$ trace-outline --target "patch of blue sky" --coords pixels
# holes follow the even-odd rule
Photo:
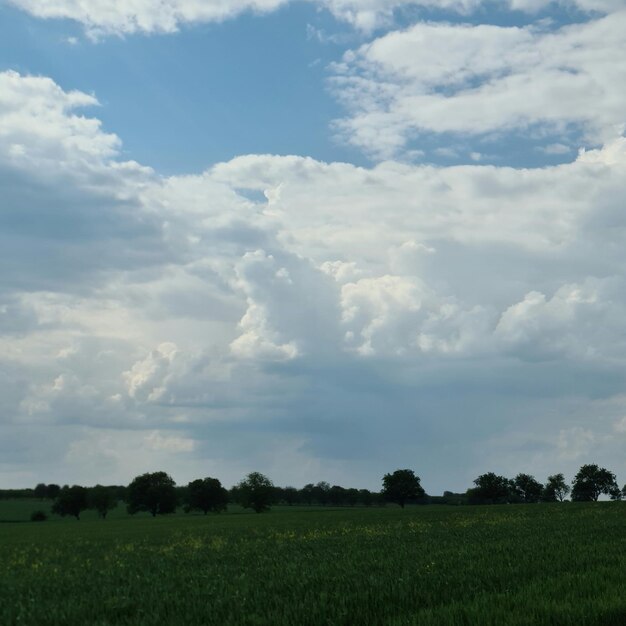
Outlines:
[[[0,5],[0,70],[13,69],[22,73],[49,76],[66,90],[76,89],[95,94],[103,106],[85,114],[98,116],[107,132],[114,132],[123,139],[123,157],[151,166],[165,174],[199,172],[213,164],[242,154],[261,153],[306,155],[325,161],[367,162],[358,150],[336,141],[328,126],[342,111],[325,86],[328,64],[340,58],[347,40],[355,40],[347,25],[339,24],[326,11],[319,11],[307,3],[295,3],[268,15],[245,14],[233,20],[217,24],[193,25],[171,35],[108,37],[96,43],[86,39],[81,27],[68,20],[37,20],[17,10]]]
[[[178,34],[109,37],[95,43],[87,39],[81,26],[69,20],[39,20],[6,5],[0,5],[0,68],[52,77],[65,90],[75,89],[95,94],[103,106],[85,113],[102,119],[104,130],[118,134],[123,140],[123,158],[135,160],[164,174],[195,173],[242,154],[260,153],[305,155],[324,161],[345,161],[364,166],[373,162],[357,148],[336,138],[331,123],[346,113],[328,89],[328,64],[339,60],[346,49],[358,47],[365,37],[307,2],[297,2],[264,16],[248,13],[223,23],[185,26]],[[421,133],[407,144],[407,158],[444,165],[473,162],[504,164],[516,167],[536,167],[571,161],[580,142],[580,133],[573,129],[551,135],[520,131],[476,137]],[[521,26],[543,20],[549,29],[589,18],[583,13],[554,4],[535,14],[506,10],[495,2],[469,14],[404,7],[396,12],[397,27],[408,26],[418,20],[497,24],[501,26]],[[483,77],[473,77],[478,87]]]
[[[502,166],[518,168],[535,168],[556,165],[575,161],[579,148],[596,148],[583,140],[583,131],[580,125],[571,124],[555,129],[548,125],[534,124],[525,128],[486,133],[481,135],[473,135],[458,133],[434,133],[430,132],[416,133],[407,143],[405,153],[410,161],[444,166],[468,164],[476,164]]]
[[[447,22],[453,24],[469,24],[473,25],[486,24],[503,27],[522,27],[541,23],[543,28],[555,30],[566,25],[580,23],[588,21],[592,15],[573,6],[554,2],[537,11],[532,12],[517,10],[512,10],[500,0],[480,5],[477,9],[465,13],[428,7],[421,7],[414,5],[404,5],[396,9],[394,13],[395,23],[402,28],[406,28],[419,21],[434,22]]]

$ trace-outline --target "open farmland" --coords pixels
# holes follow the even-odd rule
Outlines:
[[[626,506],[621,503],[580,504],[473,507],[428,507],[355,509],[277,508],[265,515],[227,513],[221,516],[175,515],[153,519],[147,516],[126,517],[120,507],[104,522],[86,515],[82,521],[54,519],[45,523],[0,523],[1,625],[95,625],[140,624],[223,625],[370,624],[395,626],[421,624],[626,624]],[[16,515],[13,503],[0,502],[0,520]]]

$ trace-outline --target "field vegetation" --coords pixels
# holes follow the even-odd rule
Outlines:
[[[148,511],[129,516],[124,505],[113,509],[103,521],[95,510],[86,510],[80,519],[53,517],[45,523],[27,522],[33,509],[49,510],[49,501],[25,500],[0,501],[0,520],[9,522],[0,524],[0,624],[49,626],[176,625],[362,625],[520,624],[624,625],[626,621],[626,506],[624,502],[531,504],[488,506],[324,507],[276,507],[263,515],[231,505],[222,515],[184,514],[152,517]]]

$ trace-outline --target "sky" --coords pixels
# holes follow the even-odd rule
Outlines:
[[[180,484],[209,475],[230,487],[250,471],[261,471],[282,486],[319,482],[379,490],[383,474],[402,467],[415,470],[428,494],[465,490],[480,473],[548,475],[563,471],[569,481],[583,463],[597,463],[626,478],[626,0],[89,0],[0,0],[0,488],[33,486],[37,483],[124,484],[142,472],[165,470]]]

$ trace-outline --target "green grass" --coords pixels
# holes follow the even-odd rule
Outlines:
[[[126,517],[121,507],[109,520],[84,519],[0,525],[0,625],[22,624],[71,626],[127,624],[166,625],[316,625],[543,624],[601,625],[626,624],[626,506],[622,503],[581,504],[475,507],[430,507],[339,510],[284,508],[262,515],[242,513],[217,516]],[[16,505],[0,502],[0,519],[6,518],[3,507]]]

